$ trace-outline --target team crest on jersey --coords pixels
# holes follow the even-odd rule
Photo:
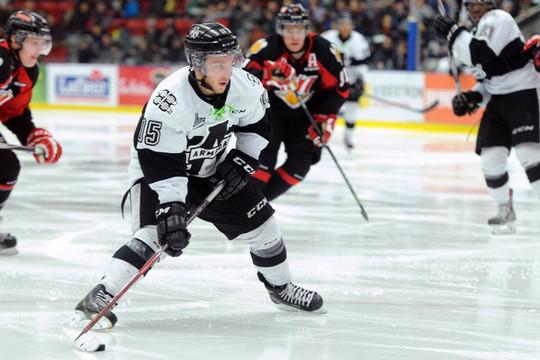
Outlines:
[[[160,110],[169,114],[173,112],[174,108],[177,104],[177,99],[169,90],[163,89],[157,93],[153,100],[153,104],[157,106],[159,110]]]
[[[308,101],[312,97],[313,93],[312,89],[318,77],[317,75],[309,75],[301,74],[297,76],[296,82],[297,92],[300,97],[304,103]],[[285,85],[274,91],[275,95],[281,99],[284,102],[291,108],[295,109],[300,107],[301,105],[298,99],[288,86],[289,85]]]

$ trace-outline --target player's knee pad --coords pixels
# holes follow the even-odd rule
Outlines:
[[[146,227],[139,230],[131,240],[121,247],[114,253],[113,258],[119,259],[124,261],[139,269],[155,254],[159,247],[157,240],[156,230],[153,226],[153,237],[150,233],[151,227]]]
[[[355,123],[360,117],[360,108],[358,102],[354,101],[348,101],[343,104],[341,110],[340,108],[340,113],[341,113],[345,121],[348,128],[353,128]]]
[[[526,171],[528,179],[531,183],[540,180],[540,143],[523,143],[515,146],[516,155],[518,159]]]
[[[244,242],[249,245],[251,255],[254,265],[261,267],[269,267],[278,265],[286,260],[286,249],[282,239],[281,231],[274,216],[271,216],[267,221],[257,228],[247,233],[239,235],[236,239]]]
[[[0,191],[3,187],[10,191],[17,179],[21,168],[20,163],[17,157],[13,151],[9,150],[0,150]]]
[[[481,164],[483,173],[488,187],[493,188],[501,187],[508,182],[507,163],[507,159],[510,151],[505,147],[486,147],[488,148],[482,148],[481,155]]]

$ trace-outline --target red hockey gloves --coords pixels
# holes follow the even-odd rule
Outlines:
[[[262,82],[264,87],[274,86],[278,87],[283,85],[287,85],[291,83],[295,79],[296,75],[294,68],[288,64],[285,58],[281,58],[276,61],[265,60],[263,70],[263,77]]]
[[[532,59],[534,64],[537,71],[540,72],[540,35],[535,35],[528,39],[524,46],[523,51],[530,59]]]
[[[482,94],[476,91],[470,91],[455,95],[452,100],[452,106],[454,114],[458,116],[463,116],[466,114],[471,114],[475,112],[478,108],[483,99]]]
[[[225,181],[225,185],[221,192],[216,196],[216,200],[224,200],[229,198],[241,191],[244,186],[248,183],[250,175],[254,173],[258,164],[257,160],[238,150],[232,149],[227,155],[223,162],[218,164],[214,178],[218,181],[223,180]]]
[[[30,133],[27,140],[27,145],[36,148],[34,155],[37,162],[41,164],[45,163],[48,164],[56,163],[62,155],[62,148],[60,144],[53,138],[50,132],[42,128],[34,128]]]
[[[189,244],[189,239],[191,235],[186,228],[186,216],[187,212],[184,203],[180,202],[170,202],[168,203],[160,204],[156,210],[157,230],[159,244],[163,246],[168,243],[168,247],[164,252],[173,257],[177,257],[182,254],[182,250]]]
[[[315,129],[313,124],[308,128],[308,132],[307,137],[312,140],[315,145],[319,147],[328,142],[333,132],[335,126],[336,120],[336,114],[314,114],[313,116],[316,123],[317,123],[318,127],[321,132],[322,136],[322,142],[318,131]]]
[[[451,48],[455,40],[460,33],[466,29],[462,26],[460,26],[453,20],[447,16],[437,15],[434,21],[434,26],[436,31],[440,37],[447,40],[449,44],[450,48]]]

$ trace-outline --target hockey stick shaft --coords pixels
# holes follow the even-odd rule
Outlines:
[[[439,102],[437,99],[432,102],[426,107],[421,109],[408,106],[408,105],[396,102],[380,97],[379,96],[367,93],[364,93],[362,96],[393,106],[414,112],[419,113],[424,113],[428,112],[432,110],[437,106],[438,106]]]
[[[359,207],[362,215],[365,220],[369,221],[368,215],[363,206],[354,189],[349,181],[347,177],[334,154],[329,145],[323,143],[322,147],[326,149],[331,156],[335,164],[344,180],[352,195]],[[321,140],[324,138],[322,132],[305,103],[301,98],[295,88],[293,83],[290,87],[300,104],[305,113]]]
[[[34,153],[38,151],[40,151],[35,148],[30,146],[19,145],[3,143],[0,142],[0,149],[11,150],[17,150]]]
[[[449,45],[448,49],[449,55],[450,71],[454,80],[456,86],[456,90],[458,94],[462,94],[462,87],[457,68],[450,44]],[[441,16],[445,16],[447,15],[443,0],[438,0],[438,11]]]
[[[111,300],[83,329],[80,333],[74,340],[75,341],[79,339],[83,335],[92,329],[93,326],[108,312],[109,312],[118,301],[139,279],[142,276],[154,265],[166,249],[169,246],[166,244],[158,250],[141,268],[133,277]],[[217,185],[195,210],[192,212],[186,222],[187,226],[208,206],[224,187],[225,183],[221,180]]]

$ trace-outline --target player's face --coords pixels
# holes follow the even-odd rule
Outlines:
[[[289,51],[295,53],[301,51],[304,45],[304,42],[307,35],[307,31],[304,25],[300,24],[292,24],[288,25],[284,25],[282,33],[283,40],[286,47]]]
[[[22,47],[19,51],[19,57],[21,62],[24,67],[32,67],[36,65],[40,55],[46,55],[49,53],[51,45],[50,40],[45,39],[41,37],[35,36],[27,36],[23,42]]]
[[[352,22],[348,21],[339,21],[337,25],[337,29],[339,33],[342,37],[349,37],[353,29]]]
[[[220,94],[224,92],[231,78],[235,62],[235,55],[208,55],[206,59],[204,67],[206,77],[205,81],[212,89],[216,94]]]
[[[489,4],[482,3],[477,1],[471,1],[466,3],[465,2],[465,6],[469,15],[469,16],[474,23],[477,24],[480,20],[490,9],[491,8]]]

